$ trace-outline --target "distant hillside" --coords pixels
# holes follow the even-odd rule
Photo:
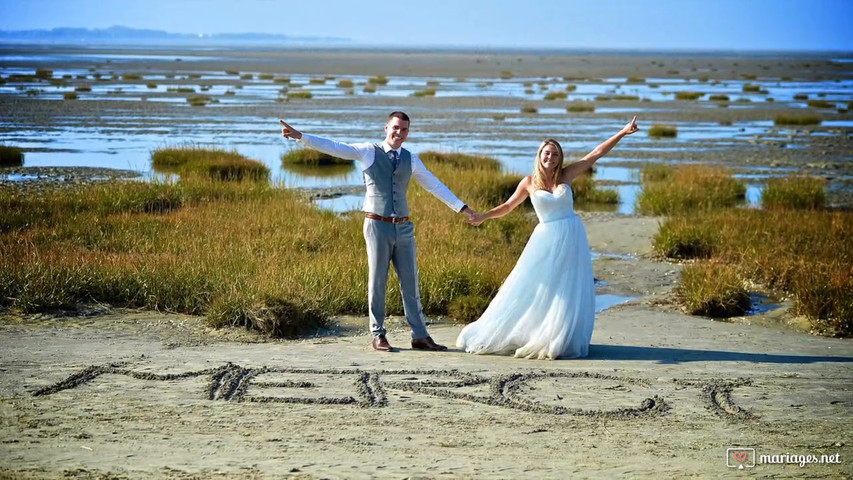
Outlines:
[[[194,45],[253,44],[310,43],[346,43],[351,39],[336,37],[303,37],[272,34],[249,33],[204,34],[172,33],[160,30],[138,29],[119,26],[114,26],[104,29],[69,28],[65,27],[48,30],[28,30],[14,31],[0,30],[0,43],[51,43],[74,44],[158,44],[165,45],[174,44],[183,45],[190,44]]]

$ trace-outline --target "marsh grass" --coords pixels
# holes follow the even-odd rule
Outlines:
[[[187,102],[194,107],[198,107],[205,106],[210,103],[216,103],[217,101],[211,97],[206,95],[194,95],[187,98]]]
[[[125,73],[121,76],[123,80],[134,81],[138,81],[143,79],[143,75],[138,73]]]
[[[532,105],[525,105],[520,108],[521,113],[526,114],[536,114],[538,111],[536,107]]]
[[[552,92],[548,92],[544,97],[544,100],[550,101],[566,99],[568,95],[567,92],[563,91],[550,91]]]
[[[35,73],[33,77],[44,80],[53,78],[54,72],[53,70],[44,68],[38,68]]]
[[[583,102],[571,102],[566,107],[567,112],[577,113],[582,112],[595,112],[595,106],[593,103]]]
[[[91,85],[85,84],[75,87],[75,91],[80,92],[89,92],[93,91]]]
[[[418,90],[414,92],[413,92],[412,96],[417,97],[434,97],[436,94],[436,89],[432,88],[428,89]]]
[[[337,82],[337,87],[342,88],[353,88],[354,86],[354,82],[350,79],[342,79]]]
[[[308,148],[301,148],[292,150],[282,155],[281,160],[282,165],[300,165],[313,167],[337,165],[352,165],[354,161],[339,158]]]
[[[451,152],[425,151],[418,154],[425,164],[434,165],[445,165],[462,169],[481,169],[498,172],[502,169],[499,161],[493,157]]]
[[[642,214],[657,215],[669,215],[678,213],[706,211],[733,206],[744,200],[746,188],[742,182],[733,178],[730,172],[725,168],[702,165],[679,165],[670,173],[663,173],[660,166],[646,167],[651,173],[643,173],[643,189],[637,200],[638,209]]]
[[[751,84],[747,83],[742,86],[742,91],[745,93],[749,92],[753,93],[757,93],[761,91],[761,86],[756,84]]]
[[[23,149],[17,147],[2,145],[0,145],[0,167],[19,167],[23,165],[24,157]]]
[[[722,94],[717,94],[709,96],[708,100],[711,101],[722,102],[726,102],[730,101],[730,97],[728,95]]]
[[[373,85],[387,85],[389,81],[387,77],[383,75],[378,75],[380,76],[370,77],[368,80],[368,84]]]
[[[602,189],[597,187],[594,178],[594,170],[589,170],[574,179],[571,185],[573,200],[576,205],[595,204],[606,204],[613,205],[619,203],[619,196],[617,191],[609,189]]]
[[[307,90],[293,90],[287,92],[287,99],[310,99],[314,97],[311,92]]]
[[[677,92],[675,96],[676,100],[696,100],[700,98],[706,94],[699,92],[685,91]]]
[[[207,180],[222,181],[239,181],[243,180],[264,181],[268,179],[270,173],[268,168],[261,162],[249,159],[235,151],[229,151],[190,145],[164,148],[155,151],[151,154],[153,170],[164,173],[176,173],[187,178],[201,177]]]
[[[794,100],[808,100],[808,94],[804,94],[800,93],[801,94],[795,94],[793,97]]]
[[[818,115],[800,114],[783,114],[781,113],[774,116],[774,124],[782,126],[790,125],[797,126],[819,125],[821,123],[821,119]]]
[[[648,131],[648,136],[652,138],[673,138],[677,137],[677,127],[673,126],[657,124],[652,124]]]
[[[76,100],[79,98],[76,92],[70,91],[72,92],[64,92],[63,95],[63,99],[66,100]]]
[[[690,314],[721,318],[744,315],[751,308],[751,300],[744,281],[736,268],[724,264],[711,262],[704,262],[683,267],[681,283],[676,289],[676,296]]]
[[[718,265],[729,265],[741,279],[745,279],[772,290],[786,292],[793,295],[795,312],[809,318],[816,330],[843,335],[853,335],[853,245],[849,240],[853,234],[853,216],[850,212],[813,210],[776,209],[765,211],[750,209],[727,209],[706,212],[701,215],[677,215],[666,220],[652,242],[657,254],[679,259],[706,258]],[[707,288],[699,283],[694,287],[689,284],[683,290]],[[717,280],[711,275],[705,281],[712,283]],[[703,249],[696,249],[695,245],[708,245]]]
[[[486,309],[490,302],[489,298],[478,295],[463,295],[455,298],[450,304],[448,308],[448,315],[452,318],[461,323],[470,323],[478,319]]]
[[[826,182],[823,178],[797,176],[784,178],[773,178],[768,180],[766,188],[762,191],[761,204],[764,209],[795,209],[816,210],[825,208],[826,202],[826,195],[824,189]]]
[[[108,182],[82,188],[46,191],[34,196],[0,192],[0,210],[13,213],[0,219],[4,226],[0,235],[0,306],[26,312],[63,308],[94,301],[115,305],[205,315],[213,326],[240,325],[277,335],[295,336],[324,324],[329,315],[344,313],[366,314],[367,269],[362,230],[363,218],[358,215],[340,216],[315,208],[290,191],[255,182],[214,182],[193,178],[175,183]],[[418,231],[420,281],[424,311],[429,315],[446,314],[451,304],[466,305],[465,296],[477,297],[480,305],[492,297],[516,260],[534,226],[527,216],[516,213],[475,229],[463,223],[462,217],[415,184],[408,193]],[[430,162],[429,168],[464,200],[484,209],[477,192],[486,192],[509,176],[493,170]],[[158,151],[158,162],[178,166],[190,161],[180,157],[195,155],[193,149]],[[402,314],[399,285],[389,280],[388,314]]]
[[[808,100],[807,103],[808,106],[813,108],[828,109],[833,109],[837,106],[832,102],[824,100],[820,100],[816,99],[814,100]]]

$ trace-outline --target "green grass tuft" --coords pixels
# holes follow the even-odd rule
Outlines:
[[[798,115],[794,114],[783,114],[781,113],[774,116],[774,125],[784,126],[789,125],[800,126],[819,125],[821,122],[821,118],[816,115],[802,114]]]
[[[172,147],[157,150],[152,153],[152,164],[155,171],[166,173],[177,173],[183,177],[201,177],[217,181],[239,181],[243,180],[264,181],[269,177],[269,170],[263,163],[249,159],[234,151],[227,151],[219,149],[212,149],[189,145],[188,146]]]
[[[566,107],[567,112],[572,112],[576,113],[581,112],[595,112],[595,107],[594,103],[586,102],[571,102]]]
[[[288,99],[311,99],[313,96],[311,92],[307,90],[294,90],[292,91],[288,91],[287,96]]]
[[[797,177],[778,178],[768,179],[766,187],[763,191],[761,201],[762,208],[769,209],[795,209],[816,210],[825,208],[826,202],[826,196],[824,188],[826,182],[823,178],[796,176]]]
[[[706,94],[700,92],[684,91],[680,91],[682,92],[677,92],[675,96],[676,100],[696,100],[700,98]]]
[[[454,299],[449,305],[448,310],[448,316],[456,320],[457,322],[467,324],[476,321],[484,312],[490,303],[490,299],[486,297],[478,295],[464,295]]]
[[[292,150],[282,155],[281,159],[282,165],[326,166],[331,165],[352,165],[353,161],[331,156],[313,149],[303,148]]]
[[[566,99],[567,97],[567,92],[561,91],[551,91],[553,92],[549,92],[544,96],[544,100],[550,101],[555,100]]]
[[[643,189],[638,198],[638,209],[642,214],[659,215],[670,215],[675,213],[704,211],[733,206],[745,199],[746,188],[743,183],[733,178],[728,170],[718,167],[699,165],[680,165],[668,174],[662,174],[660,166],[646,167],[652,173],[643,175]]]
[[[657,124],[652,124],[648,131],[648,136],[652,138],[672,138],[677,137],[677,126],[672,126]]]
[[[717,263],[700,263],[684,267],[680,284],[676,290],[676,295],[690,314],[707,316],[717,318],[724,318],[743,315],[751,308],[751,300],[737,269],[733,267]]]
[[[425,151],[418,154],[428,168],[434,165],[445,165],[463,169],[482,169],[494,171],[501,171],[501,165],[499,161],[492,157],[459,153],[455,153],[431,151]]]
[[[19,167],[23,165],[24,155],[22,148],[0,145],[0,167]]]
[[[829,109],[833,109],[837,106],[832,102],[824,100],[820,100],[814,99],[816,100],[808,100],[807,103],[808,106],[814,108]]]

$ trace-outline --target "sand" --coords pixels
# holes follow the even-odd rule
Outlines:
[[[475,356],[455,350],[435,354],[407,349],[408,332],[397,317],[388,336],[399,351],[385,354],[370,350],[365,317],[340,318],[341,327],[330,334],[298,340],[267,339],[242,330],[211,330],[199,318],[150,312],[94,311],[92,316],[7,318],[0,325],[0,466],[0,477],[25,478],[514,478],[727,476],[736,473],[727,464],[727,447],[753,448],[758,455],[839,455],[840,464],[762,464],[758,456],[748,474],[773,478],[842,477],[852,474],[853,345],[850,340],[813,336],[785,325],[803,325],[783,306],[767,314],[726,323],[686,315],[671,305],[672,290],[681,267],[651,259],[649,244],[659,219],[584,213],[593,250],[615,254],[594,260],[595,275],[608,284],[600,290],[638,298],[598,314],[589,359],[536,361],[499,356]],[[435,340],[452,346],[461,327],[440,319],[430,328]]]

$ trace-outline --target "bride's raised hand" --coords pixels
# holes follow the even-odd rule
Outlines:
[[[634,116],[631,122],[630,122],[624,127],[623,127],[622,131],[625,135],[629,135],[637,132],[639,129],[636,123],[637,117],[638,116]]]

